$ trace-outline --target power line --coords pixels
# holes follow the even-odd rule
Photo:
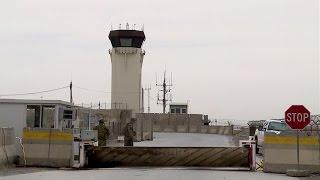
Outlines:
[[[100,93],[112,93],[110,92],[99,90],[95,90],[81,87],[73,84],[73,88],[74,86],[75,88],[87,91],[95,92]]]
[[[44,93],[56,91],[63,89],[69,88],[69,86],[66,86],[62,87],[53,89],[40,91],[36,92],[21,93],[11,94],[0,94],[0,98],[2,96],[15,96],[30,95],[39,94]]]
[[[111,92],[101,90],[97,90],[81,87],[73,84],[73,88],[74,86],[75,88],[83,90],[88,91],[99,93],[105,93],[103,94],[113,93]],[[128,94],[132,93],[133,94],[137,94],[141,92],[115,92],[115,94]]]

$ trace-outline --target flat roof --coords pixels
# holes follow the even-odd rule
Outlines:
[[[73,105],[69,102],[64,101],[60,100],[43,100],[27,99],[0,99],[0,104],[59,104],[64,105],[71,106]]]
[[[188,103],[181,103],[175,102],[173,103],[168,104],[171,105],[179,105],[188,106]]]

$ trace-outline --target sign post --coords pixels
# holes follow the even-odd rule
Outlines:
[[[300,158],[299,153],[300,155],[299,150],[299,130],[296,130],[297,134],[297,165],[299,167],[297,167],[299,171],[300,167]]]
[[[310,112],[302,105],[293,105],[289,107],[289,108],[285,113],[285,121],[291,128],[292,129],[296,130],[297,134],[297,165],[298,171],[300,168],[300,163],[299,146],[300,142],[299,141],[299,131],[305,128],[310,122]]]

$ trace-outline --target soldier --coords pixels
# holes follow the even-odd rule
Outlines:
[[[106,141],[110,134],[109,131],[110,130],[106,127],[104,122],[103,119],[100,119],[99,121],[99,125],[98,125],[93,129],[98,131],[98,146],[106,146]]]
[[[126,126],[124,128],[124,146],[133,146],[133,139],[136,134],[136,133],[133,128],[133,124],[136,120],[133,118],[131,118],[130,122],[126,124]]]

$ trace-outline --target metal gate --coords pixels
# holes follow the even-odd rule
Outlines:
[[[245,147],[96,147],[88,154],[89,166],[92,167],[103,167],[126,166],[182,166],[205,167],[231,167],[250,168],[250,149]]]

